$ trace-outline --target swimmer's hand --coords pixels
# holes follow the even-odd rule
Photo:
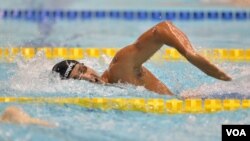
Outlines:
[[[7,107],[3,114],[0,118],[0,121],[5,122],[9,122],[19,124],[32,124],[44,126],[49,127],[54,127],[56,126],[52,124],[46,121],[45,121],[35,118],[30,117],[30,116],[21,109],[17,107],[11,106],[12,107]]]
[[[216,66],[210,62],[205,58],[197,53],[192,52],[188,52],[186,55],[187,60],[191,63],[193,64],[201,70],[208,75],[221,80],[227,81],[231,81],[232,79],[231,77],[226,74],[226,73],[221,70]]]

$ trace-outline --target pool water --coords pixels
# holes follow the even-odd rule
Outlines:
[[[106,19],[102,20],[97,20],[83,21],[79,20],[73,21],[45,21],[40,23],[26,22],[22,22],[14,20],[0,21],[0,30],[2,34],[0,36],[0,44],[2,47],[23,46],[23,47],[30,46],[58,46],[81,47],[116,47],[120,48],[125,46],[134,42],[138,36],[158,22],[159,21],[139,21],[111,20]],[[175,25],[187,34],[193,45],[197,48],[248,48],[250,43],[249,38],[249,22],[240,22],[207,21],[204,23],[201,21],[195,22],[189,21],[185,22],[177,21],[172,21]],[[128,33],[127,29],[130,29]]]
[[[0,140],[7,141],[31,140],[42,141],[46,140],[57,141],[80,141],[85,140],[110,141],[114,140],[129,141],[139,140],[148,141],[160,140],[207,141],[217,141],[221,140],[221,124],[250,124],[250,110],[225,111],[212,114],[197,114],[165,115],[149,114],[137,112],[108,111],[90,110],[79,106],[69,105],[39,104],[1,103],[0,108],[2,112],[8,106],[15,105],[22,108],[32,116],[43,119],[56,124],[56,128],[49,128],[32,125],[18,125],[6,123],[0,123]],[[103,19],[84,21],[79,20],[73,21],[44,21],[40,23],[26,21],[10,20],[0,20],[0,47],[35,47],[46,46],[55,47],[59,46],[88,48],[89,47],[112,47],[121,48],[134,42],[139,35],[159,21],[132,21]],[[21,96],[42,97],[125,97],[160,98],[169,99],[173,98],[169,96],[162,96],[149,91],[142,87],[138,87],[127,84],[118,84],[111,86],[105,86],[92,84],[84,81],[61,81],[50,73],[53,65],[61,59],[51,60],[47,60],[43,53],[39,52],[32,60],[27,61],[18,56],[13,63],[0,62],[0,96],[13,96],[17,97]],[[233,81],[229,82],[221,81],[207,76],[189,63],[185,62],[166,62],[165,60],[152,58],[144,65],[169,87],[175,94],[180,95],[186,94],[204,98],[238,98],[242,99],[250,97],[250,65],[246,62],[239,63],[231,62],[222,62],[214,61],[214,63],[220,67],[233,77]],[[205,21],[173,21],[174,24],[186,33],[196,50],[207,48],[248,48],[250,43],[249,38],[250,26],[249,21]],[[112,58],[103,56],[97,59],[89,58],[85,58],[81,61],[87,65],[95,68],[101,74],[108,66]],[[44,2],[18,1],[20,8],[26,8],[33,7],[35,8],[52,6],[52,2],[46,1]],[[53,7],[70,8],[77,9],[84,5],[78,1],[71,1],[64,0],[64,3],[54,4]],[[129,3],[125,6],[117,1],[118,8],[125,9],[132,5],[139,5],[141,1]],[[151,8],[164,8],[164,6],[158,7],[164,2],[159,0],[154,3]],[[3,8],[14,8],[7,2],[3,2]],[[94,8],[94,1],[87,1],[90,8]],[[110,0],[101,7],[109,9]],[[140,7],[146,9],[150,9],[150,4],[145,2],[146,7]],[[187,1],[175,1],[183,4]],[[163,53],[166,45],[159,52]],[[190,4],[191,7],[196,4]]]

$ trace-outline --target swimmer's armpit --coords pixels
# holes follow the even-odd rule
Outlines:
[[[55,125],[46,121],[39,119],[31,117],[21,109],[17,107],[13,106],[9,106],[11,107],[7,107],[2,115],[1,114],[0,121],[2,122],[6,122],[20,124],[32,124],[39,125],[47,127],[55,127]]]

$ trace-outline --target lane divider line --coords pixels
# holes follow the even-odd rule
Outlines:
[[[112,58],[116,54],[119,49],[120,48],[77,48],[55,47],[42,47],[38,48],[26,47],[17,48],[19,47],[15,47],[11,48],[0,48],[0,62],[13,62],[18,54],[24,58],[24,59],[28,60],[34,58],[39,51],[44,53],[45,57],[48,59],[59,59],[57,58],[68,59],[80,60],[85,57],[96,58],[98,58],[104,55]],[[250,49],[231,48],[227,49],[223,48],[215,48],[211,49],[202,49],[198,52],[209,59],[209,60],[216,61],[220,61],[241,62],[249,62],[250,60]],[[166,48],[162,54],[162,52],[158,52],[151,58],[157,58],[164,59],[167,61],[186,61],[186,59],[182,56],[179,53],[176,49],[170,48]]]
[[[60,98],[28,97],[0,97],[0,103],[15,103],[13,102],[22,103],[34,103],[39,104],[37,103],[45,104],[43,103],[52,104],[58,104],[60,105],[69,104],[81,106],[90,109],[96,109],[106,111],[110,110],[131,111],[141,112],[145,113],[164,114],[196,114],[213,113],[223,111],[230,111],[241,110],[250,108],[250,99],[203,99],[205,100],[199,99],[187,99],[183,100],[173,99],[151,98],[105,98],[101,97],[85,98],[87,97],[81,98],[71,98],[73,97],[65,98]]]
[[[119,20],[123,19],[128,21],[135,20],[151,20],[155,21],[166,20],[172,20],[191,21],[212,20],[235,21],[246,21],[250,19],[249,13],[249,9],[233,10],[227,9],[229,10],[214,10],[210,9],[206,10],[195,10],[191,9],[187,10],[151,10],[153,11],[143,10],[138,11],[132,10],[102,10],[47,10],[15,9],[0,9],[0,19],[11,19],[20,20],[33,21],[40,22],[44,20],[76,20],[80,19],[80,20],[103,19],[115,19]]]

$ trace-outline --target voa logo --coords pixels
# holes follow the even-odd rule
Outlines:
[[[238,130],[240,129],[226,129],[227,135],[229,136],[233,135],[234,136],[246,136],[245,130],[244,129]]]

